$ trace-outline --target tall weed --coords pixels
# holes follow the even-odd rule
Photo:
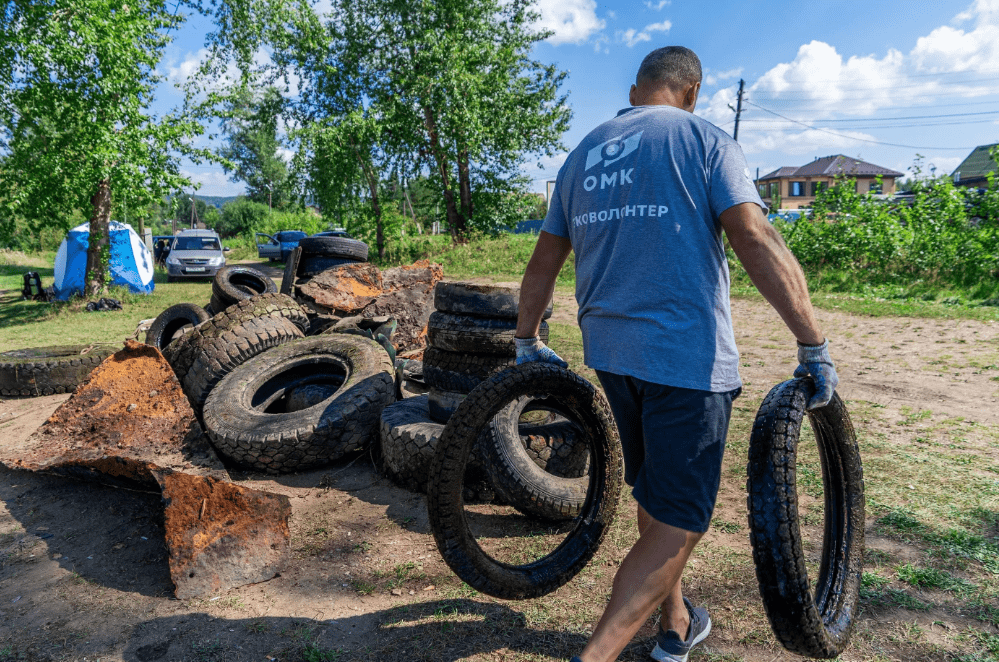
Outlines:
[[[792,222],[777,220],[775,224],[813,283],[821,287],[836,282],[834,289],[846,289],[858,292],[869,286],[897,286],[938,291],[954,289],[972,292],[979,298],[987,299],[999,291],[999,188],[992,177],[984,193],[955,187],[949,178],[916,181],[911,199],[906,202],[881,200],[868,193],[860,194],[845,180],[820,192],[816,199],[811,217]],[[829,276],[837,273],[850,275],[850,284]]]

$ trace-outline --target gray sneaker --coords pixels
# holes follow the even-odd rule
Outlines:
[[[695,608],[685,596],[683,601],[689,613],[690,621],[689,633],[686,640],[681,639],[680,634],[672,630],[663,630],[661,624],[656,637],[657,643],[651,654],[652,658],[658,662],[687,662],[691,649],[707,637],[711,629],[711,622],[707,610],[701,607]]]

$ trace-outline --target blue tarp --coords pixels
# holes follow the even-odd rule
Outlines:
[[[109,225],[110,256],[109,265],[112,285],[126,286],[131,292],[148,294],[154,290],[152,256],[142,241],[129,225],[112,221]],[[55,279],[54,288],[57,299],[67,300],[72,296],[84,293],[88,242],[89,238],[89,223],[85,223],[70,230],[58,249],[55,261]]]

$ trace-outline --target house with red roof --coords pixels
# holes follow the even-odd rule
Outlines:
[[[782,167],[758,179],[757,184],[761,196],[766,204],[783,209],[799,209],[811,206],[820,190],[833,184],[838,177],[852,179],[856,192],[892,195],[895,191],[895,181],[902,173],[843,155],[833,155],[816,159],[812,162],[799,167],[791,166]]]

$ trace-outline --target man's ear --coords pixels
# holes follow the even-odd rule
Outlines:
[[[685,108],[689,109],[692,113],[695,108],[701,84],[702,83],[698,82],[690,86],[685,93],[683,101]]]
[[[636,103],[637,91],[637,85],[632,84],[629,93],[629,105],[634,106],[639,105]]]

